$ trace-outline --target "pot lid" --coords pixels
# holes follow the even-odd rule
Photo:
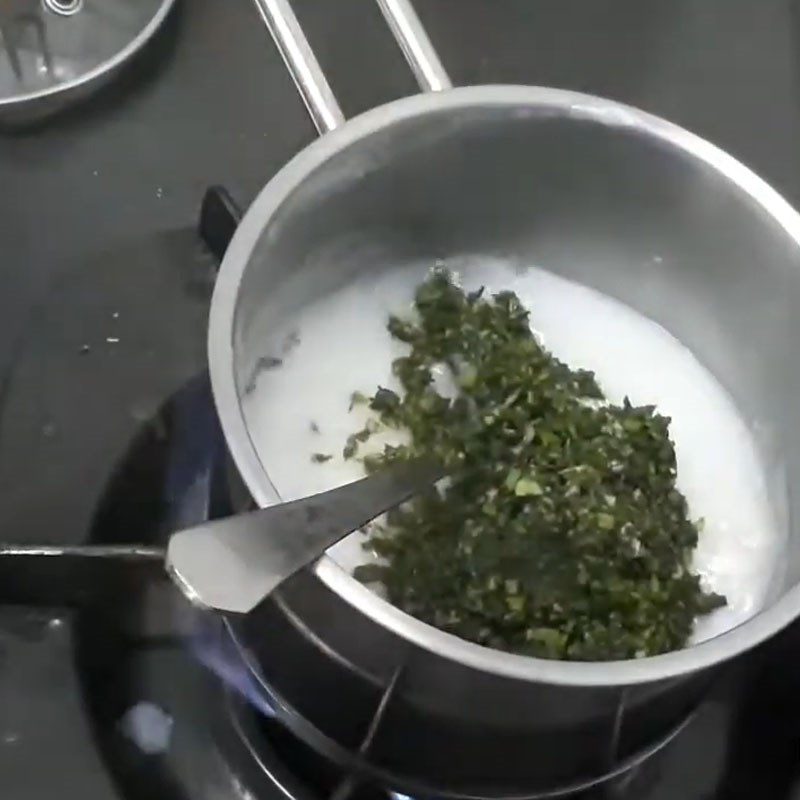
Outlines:
[[[0,117],[6,112],[18,114],[27,110],[39,116],[62,107],[100,85],[108,78],[153,35],[173,5],[175,0],[0,0]]]

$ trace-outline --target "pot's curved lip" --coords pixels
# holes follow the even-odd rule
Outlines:
[[[266,221],[309,174],[346,146],[388,125],[432,112],[476,106],[509,106],[539,114],[546,112],[593,121],[612,127],[635,129],[709,165],[746,193],[800,246],[800,216],[782,196],[744,165],[714,145],[680,127],[638,109],[603,98],[551,88],[523,86],[475,86],[404,98],[368,111],[306,147],[272,178],[252,203],[230,243],[217,278],[210,313],[208,349],[211,381],[218,413],[233,458],[254,499],[263,507],[279,500],[250,439],[237,394],[233,369],[233,326],[241,278]],[[687,649],[649,658],[610,662],[565,662],[504,653],[469,642],[436,629],[402,612],[355,580],[331,558],[325,555],[315,567],[316,574],[329,588],[374,621],[426,650],[476,669],[514,679],[577,686],[634,684],[672,678],[719,663],[769,638],[793,620],[800,605],[800,586],[794,587],[767,610],[722,635]]]

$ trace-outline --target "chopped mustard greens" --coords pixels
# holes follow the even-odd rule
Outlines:
[[[666,419],[651,406],[607,404],[592,372],[569,368],[540,345],[529,326],[529,314],[514,293],[502,292],[486,299],[482,292],[464,293],[446,271],[436,271],[417,288],[412,314],[388,319],[389,334],[408,346],[408,353],[392,364],[402,392],[380,388],[370,397],[354,392],[353,403],[368,402],[376,420],[347,439],[344,457],[355,458],[377,427],[407,431],[409,442],[363,458],[368,471],[399,460],[424,457],[444,463],[452,477],[443,485],[390,513],[385,524],[372,530],[367,545],[381,561],[355,571],[360,580],[382,584],[392,604],[438,628],[489,647],[541,657],[580,660],[628,659],[666,652],[686,645],[697,617],[725,603],[724,597],[704,591],[690,561],[698,539],[698,526],[689,518],[686,500],[676,487],[676,458]],[[432,371],[442,366],[451,373],[457,393],[451,398],[437,392]]]

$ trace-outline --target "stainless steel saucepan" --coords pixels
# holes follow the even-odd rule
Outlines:
[[[231,454],[252,497],[263,506],[278,501],[269,468],[281,455],[252,434],[254,411],[246,396],[269,333],[319,297],[354,280],[428,259],[468,256],[509,259],[537,265],[617,298],[665,327],[692,350],[729,391],[743,417],[752,423],[770,469],[772,498],[787,532],[782,574],[775,576],[769,605],[746,623],[702,644],[657,657],[613,663],[564,663],[502,653],[463,641],[411,618],[354,580],[332,557],[326,557],[281,593],[272,606],[274,625],[248,653],[264,688],[296,711],[285,718],[319,747],[337,747],[364,771],[403,790],[466,796],[516,796],[559,791],[572,780],[593,781],[646,751],[684,720],[707,683],[711,670],[781,630],[800,612],[800,539],[793,486],[800,472],[800,430],[795,422],[800,370],[795,345],[800,336],[800,217],[779,194],[734,158],[680,127],[619,102],[558,89],[529,86],[453,87],[407,0],[380,0],[380,5],[424,93],[392,102],[346,121],[286,0],[256,1],[321,135],[276,175],[252,203],[230,244],[218,277],[210,314],[209,361],[215,401]],[[370,716],[388,686],[392,696],[375,741],[359,753],[357,736],[342,720],[343,714]],[[308,697],[324,690],[331,695],[325,713],[316,710]],[[230,626],[235,639],[248,633],[248,622]]]

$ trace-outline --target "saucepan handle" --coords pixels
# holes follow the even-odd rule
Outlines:
[[[452,83],[439,58],[410,0],[376,0],[420,87],[423,92],[443,91],[452,87]]]
[[[345,117],[294,13],[289,0],[253,0],[271,34],[317,129],[321,134],[331,131],[343,123]],[[409,0],[376,0],[423,92],[450,89],[452,84],[421,22]]]

